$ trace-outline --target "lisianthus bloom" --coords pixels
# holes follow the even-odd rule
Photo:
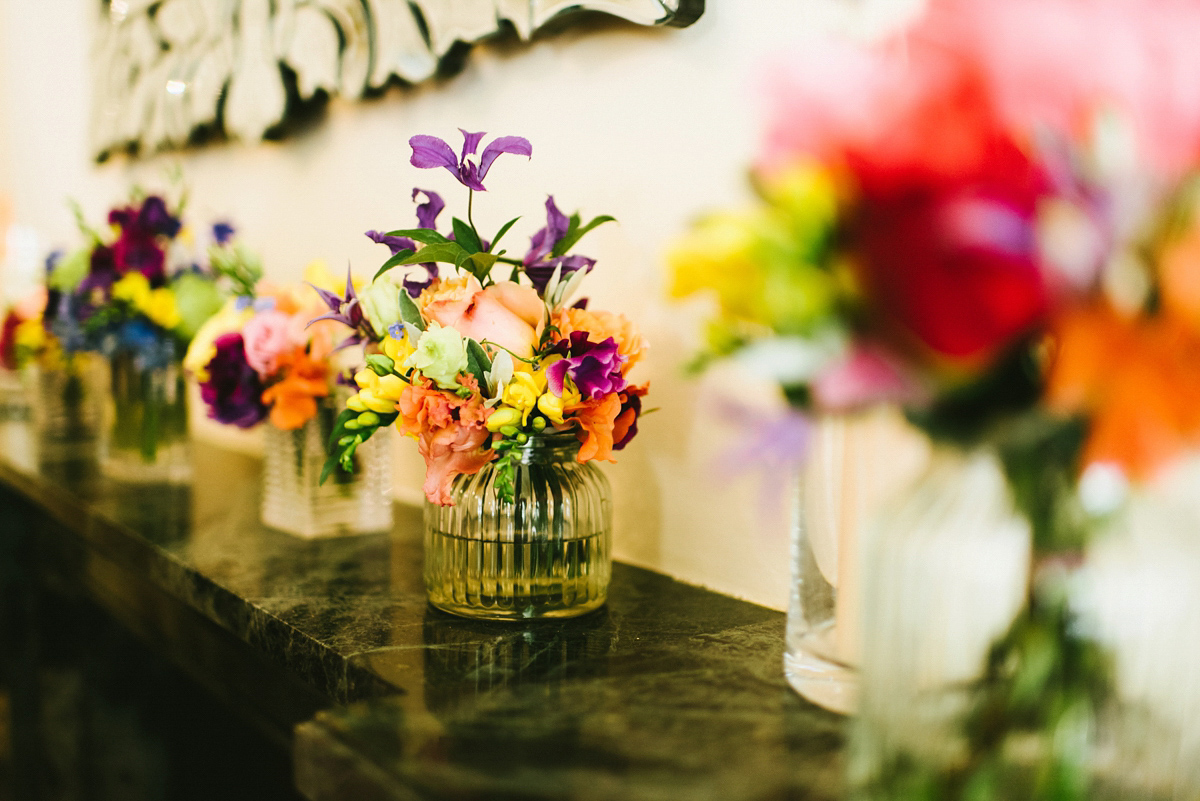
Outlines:
[[[623,390],[627,385],[622,369],[626,360],[620,354],[616,341],[610,337],[598,342],[591,341],[587,331],[575,331],[566,339],[559,342],[552,351],[564,357],[549,366],[546,370],[548,385],[555,394],[561,395],[565,378],[569,377],[585,399],[591,401]]]
[[[405,367],[416,369],[443,388],[453,389],[459,386],[458,375],[467,368],[467,350],[463,337],[455,328],[441,326],[435,322],[431,322],[418,340],[416,349],[404,363]]]
[[[265,377],[272,374],[278,369],[281,356],[297,344],[291,337],[292,323],[291,315],[275,310],[269,310],[255,315],[245,323],[242,331],[247,361],[260,375]]]
[[[422,295],[423,316],[446,327],[452,327],[466,337],[503,348],[520,357],[531,357],[545,317],[545,306],[534,289],[508,281],[497,283],[483,290],[475,277],[468,274],[457,280],[437,283]]]
[[[267,387],[262,393],[262,401],[270,406],[270,422],[282,430],[297,430],[317,415],[317,398],[329,395],[328,377],[329,369],[326,363],[311,359],[303,347],[296,347],[278,356],[279,368],[283,378]]]
[[[434,388],[430,382],[420,379],[405,387],[396,405],[397,415],[396,426],[400,431],[417,439],[419,450],[426,463],[427,470],[424,491],[429,502],[448,506],[452,501],[450,490],[454,478],[461,474],[474,474],[495,457],[495,452],[487,446],[492,435],[485,425],[492,411],[485,407],[474,378],[463,375],[461,383],[471,392],[467,398]]]
[[[426,169],[444,167],[463,185],[475,191],[485,191],[483,181],[496,158],[503,153],[508,153],[532,157],[532,147],[528,140],[521,137],[511,136],[498,137],[485,146],[477,164],[467,158],[476,154],[481,140],[485,136],[485,132],[471,133],[459,128],[463,136],[464,142],[460,155],[456,156],[452,148],[442,139],[427,135],[414,136],[409,141],[412,151],[410,162],[413,166]]]
[[[266,417],[267,410],[262,399],[263,387],[257,373],[246,361],[242,336],[238,333],[226,333],[216,338],[214,344],[215,353],[204,369],[208,378],[200,384],[201,396],[209,410],[209,416],[219,422],[245,428],[255,425]]]

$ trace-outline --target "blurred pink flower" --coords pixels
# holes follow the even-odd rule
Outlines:
[[[817,377],[812,388],[817,407],[824,411],[843,411],[879,402],[907,402],[921,399],[925,393],[912,380],[912,376],[899,368],[878,349],[858,342],[849,350],[844,358]]]
[[[293,347],[291,332],[293,327],[291,316],[275,310],[269,310],[256,315],[247,322],[242,333],[245,345],[246,360],[260,376],[267,377],[276,371],[280,354]]]

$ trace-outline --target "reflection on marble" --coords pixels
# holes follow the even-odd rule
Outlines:
[[[526,40],[553,20],[580,11],[598,11],[645,25],[686,26],[703,13],[704,0],[154,0],[104,0],[95,51],[96,81],[92,136],[99,159],[124,148],[151,151],[188,144],[207,133],[221,131],[242,140],[256,140],[278,127],[290,112],[321,94],[357,98],[383,89],[394,80],[412,84],[430,79],[457,57],[459,48],[511,29]]]
[[[746,799],[835,798],[840,784],[841,721],[791,694],[782,676],[783,615],[626,565],[615,564],[608,606],[595,613],[569,621],[486,622],[455,618],[427,607],[421,582],[421,511],[399,506],[391,534],[304,541],[262,526],[257,519],[258,462],[248,457],[197,446],[194,487],[124,487],[87,472],[68,475],[61,465],[31,473],[10,453],[0,463],[0,494],[18,497],[45,520],[36,537],[62,540],[61,571],[119,619],[128,621],[165,652],[203,660],[208,686],[240,681],[209,626],[326,701],[328,709],[297,728],[295,769],[300,790],[311,799],[425,798]],[[209,644],[200,650],[189,643],[202,635]],[[205,625],[167,608],[175,604]]]

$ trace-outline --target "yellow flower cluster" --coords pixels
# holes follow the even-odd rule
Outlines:
[[[167,287],[151,289],[148,279],[140,272],[130,272],[117,281],[112,287],[112,298],[128,303],[158,326],[170,330],[180,325],[182,319],[177,307],[174,293]]]
[[[672,272],[671,295],[681,298],[705,291],[715,296],[721,316],[712,333],[714,350],[722,350],[722,340],[738,341],[745,331],[764,328],[777,333],[808,334],[833,311],[846,279],[830,254],[831,236],[837,222],[840,195],[833,174],[814,165],[797,165],[761,182],[758,187],[763,203],[748,211],[714,215],[698,222],[687,239],[675,246],[669,255]]]
[[[407,384],[400,376],[391,374],[380,376],[370,369],[361,369],[355,375],[355,381],[359,388],[359,392],[347,401],[347,408],[360,413],[387,414],[396,411],[396,404]],[[401,365],[411,356],[415,349],[407,336],[397,339],[388,334],[381,343],[382,351],[397,365]]]
[[[544,364],[536,370],[526,363],[520,362],[514,372],[512,380],[505,386],[501,396],[501,403],[490,416],[486,424],[490,431],[499,432],[507,428],[525,427],[528,423],[530,415],[535,408],[554,424],[561,426],[565,409],[581,401],[581,396],[569,379],[564,379],[564,390],[561,398],[548,390],[545,368],[550,362]],[[534,420],[536,426],[541,420]]]

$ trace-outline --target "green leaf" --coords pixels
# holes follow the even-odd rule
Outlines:
[[[498,260],[498,256],[490,253],[482,252],[471,254],[468,260],[476,266],[470,271],[478,276],[485,274],[491,270]]]
[[[566,254],[587,233],[602,224],[616,221],[614,217],[606,215],[600,215],[581,227],[578,226],[578,215],[573,215],[568,231],[552,250],[552,257],[560,257]]]
[[[493,252],[501,239],[520,218],[521,217],[516,217],[504,224],[495,236],[487,252]]]
[[[386,236],[396,236],[409,238],[427,245],[438,244],[445,244],[451,240],[436,231],[432,229],[419,228],[417,229],[404,229],[387,232]]]
[[[467,223],[458,218],[453,218],[452,224],[455,236],[455,241],[470,253],[476,253],[480,251],[482,247],[478,236],[472,227]]]
[[[419,310],[409,295],[407,291],[401,291],[398,296],[401,318],[404,323],[415,327],[421,331],[425,331],[425,324]]]
[[[413,255],[414,251],[407,249],[402,249],[388,259],[375,274],[374,278],[378,278],[386,272],[402,263],[406,259]]]
[[[486,395],[488,387],[486,377],[487,371],[491,369],[492,363],[481,344],[472,338],[466,338],[468,362],[468,370],[476,379],[481,392]]]
[[[366,362],[369,368],[379,376],[390,375],[393,371],[395,363],[390,357],[383,354],[371,354],[366,357]]]
[[[460,245],[454,242],[449,242],[442,244],[434,244],[428,245],[410,256],[397,263],[404,265],[431,262],[456,263],[460,256],[469,255]]]

